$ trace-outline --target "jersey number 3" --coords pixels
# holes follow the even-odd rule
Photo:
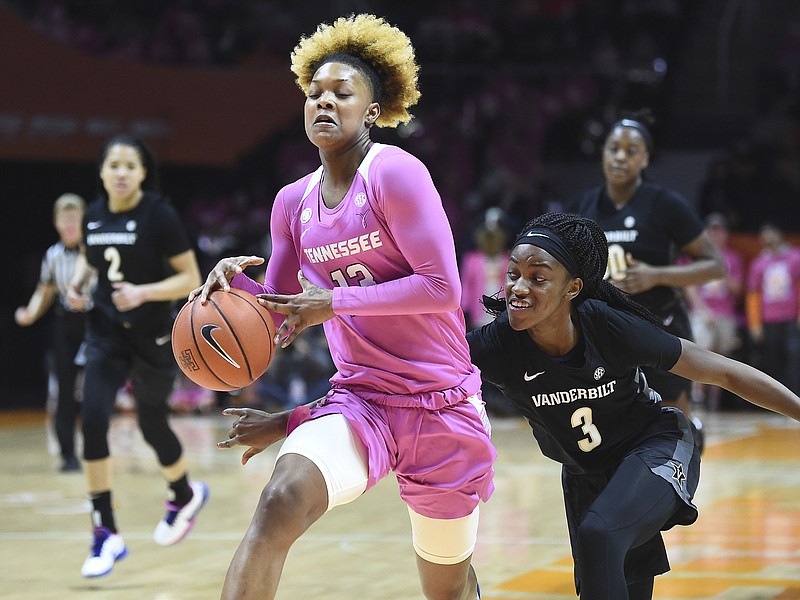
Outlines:
[[[589,407],[581,407],[572,414],[571,421],[572,428],[580,427],[582,431],[586,436],[578,441],[578,447],[584,452],[589,452],[601,444],[602,438],[599,431],[592,421],[592,409]]]

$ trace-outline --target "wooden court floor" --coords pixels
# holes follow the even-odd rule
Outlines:
[[[113,421],[112,446],[116,459],[115,489],[118,523],[131,553],[107,578],[86,581],[78,574],[89,544],[89,517],[82,474],[57,474],[52,436],[48,434],[44,414],[0,413],[0,599],[39,600],[217,600],[229,561],[247,525],[276,454],[273,447],[241,468],[238,450],[218,451],[213,442],[225,436],[230,418],[219,416],[175,416],[174,423],[185,444],[192,477],[209,483],[212,496],[190,537],[169,549],[156,546],[149,537],[161,514],[165,490],[152,453],[143,442],[132,417],[121,415]],[[760,411],[706,414],[709,436],[698,494],[699,520],[694,526],[674,529],[665,535],[673,570],[656,581],[657,600],[800,600],[800,427],[788,419]],[[494,419],[494,437],[499,454],[496,470],[497,493],[482,509],[478,546],[473,557],[486,600],[564,600],[575,598],[571,581],[571,565],[559,486],[559,467],[538,454],[527,426],[518,419]],[[406,511],[391,477],[354,503],[327,514],[292,548],[278,596],[282,600],[401,600],[420,597]]]

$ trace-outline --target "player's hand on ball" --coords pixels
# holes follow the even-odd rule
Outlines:
[[[211,291],[217,288],[221,289],[226,292],[230,290],[229,282],[238,274],[242,272],[247,266],[264,264],[265,259],[257,256],[240,256],[221,259],[208,275],[203,285],[191,291],[188,297],[189,303],[199,296],[201,304],[205,304],[208,296]]]
[[[322,288],[312,283],[303,275],[302,271],[298,271],[298,280],[302,287],[302,293],[293,295],[261,294],[256,295],[260,304],[271,311],[286,315],[286,318],[276,332],[275,341],[282,348],[288,347],[304,328],[323,323],[335,316],[332,305],[333,290]]]
[[[271,414],[260,410],[245,408],[227,408],[223,410],[223,414],[237,417],[230,429],[227,440],[220,441],[216,444],[217,448],[223,449],[238,446],[248,446],[242,456],[241,462],[244,466],[252,457],[261,452],[271,444],[285,437],[286,429],[286,413]]]

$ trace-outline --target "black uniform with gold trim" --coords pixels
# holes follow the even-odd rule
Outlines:
[[[145,193],[138,205],[130,211],[119,213],[112,213],[105,198],[98,199],[87,208],[84,218],[84,234],[87,262],[98,271],[97,286],[94,293],[94,302],[97,310],[106,318],[128,328],[135,328],[141,332],[163,330],[165,324],[171,325],[173,302],[148,302],[130,311],[121,312],[116,309],[111,298],[114,283],[124,281],[134,284],[142,284],[160,281],[174,273],[167,260],[192,248],[179,217],[173,206],[153,193]]]
[[[693,209],[682,196],[662,186],[649,182],[644,182],[629,202],[619,209],[614,206],[603,185],[585,192],[568,211],[590,218],[600,225],[608,240],[609,257],[606,278],[623,279],[627,266],[625,257],[628,252],[635,259],[654,266],[664,266],[674,264],[681,248],[701,235],[705,226]],[[693,339],[688,314],[679,289],[667,286],[659,286],[631,297],[661,319],[668,331],[686,339]],[[646,368],[645,372],[651,385],[666,399],[674,400],[683,392],[690,392],[691,383],[684,378]]]
[[[84,455],[87,460],[99,459],[110,455],[105,432],[113,410],[116,391],[129,377],[132,383],[140,424],[146,439],[154,448],[162,465],[171,465],[181,457],[181,444],[168,425],[166,417],[169,412],[168,400],[177,370],[170,343],[174,302],[147,302],[130,311],[118,311],[112,301],[115,283],[145,284],[160,281],[173,274],[169,259],[192,249],[191,245],[175,209],[157,194],[147,192],[132,210],[118,213],[110,212],[106,198],[100,198],[87,207],[83,224],[86,259],[97,272],[97,284],[93,293],[94,309],[89,314],[86,353],[86,383],[84,394]]]
[[[665,530],[676,524],[691,524],[698,516],[692,500],[699,478],[699,453],[695,448],[688,420],[678,409],[662,406],[659,394],[649,387],[639,365],[666,370],[674,366],[681,353],[680,340],[657,326],[629,313],[612,308],[600,300],[588,299],[576,308],[581,342],[565,357],[552,357],[543,352],[525,331],[513,331],[504,312],[495,321],[467,334],[473,362],[480,368],[484,379],[498,386],[527,419],[544,455],[563,464],[562,482],[569,525],[574,549],[576,532],[583,517],[626,459],[637,455],[650,471],[670,484],[679,498],[672,513],[660,516],[655,535],[628,553],[625,572],[631,582],[667,571],[669,567],[659,529]],[[580,572],[579,557],[576,556],[576,579]]]

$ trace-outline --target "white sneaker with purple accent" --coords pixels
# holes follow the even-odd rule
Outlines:
[[[192,499],[186,504],[182,506],[176,505],[171,502],[166,502],[167,514],[157,525],[153,535],[154,542],[163,546],[176,544],[184,538],[193,527],[198,514],[209,498],[209,488],[204,482],[194,482],[189,485],[193,491]]]
[[[89,555],[82,566],[81,573],[83,577],[90,578],[101,577],[109,574],[113,569],[115,562],[127,556],[128,552],[121,535],[113,533],[105,527],[95,527],[93,534],[93,540]]]

